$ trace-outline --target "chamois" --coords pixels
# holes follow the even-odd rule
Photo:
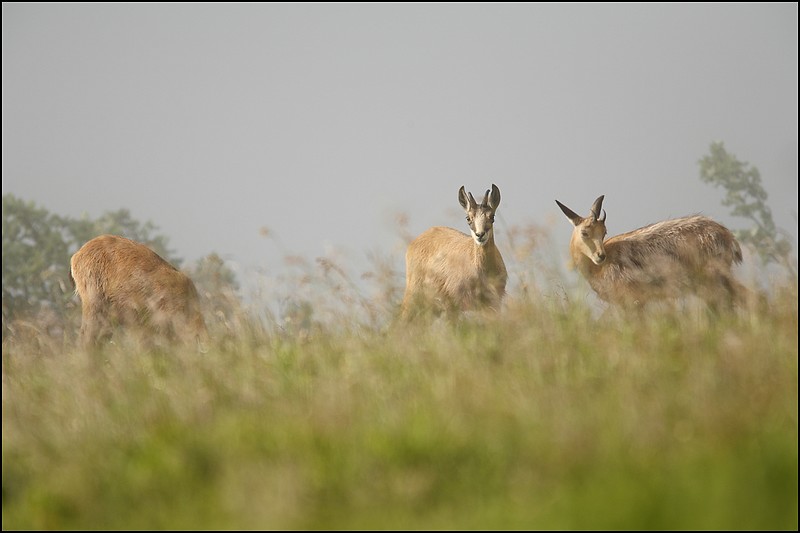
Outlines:
[[[662,221],[604,240],[606,235],[605,211],[601,212],[604,196],[600,196],[593,204],[587,217],[581,217],[557,200],[558,206],[574,226],[570,244],[570,252],[572,263],[603,301],[625,308],[631,308],[658,300],[673,300],[688,294],[693,294],[704,300],[713,310],[722,305],[729,307],[743,298],[747,290],[733,277],[732,264],[742,262],[741,248],[731,231],[722,225],[704,216],[696,215]]]
[[[478,204],[471,193],[467,193],[462,185],[458,192],[458,201],[466,213],[466,220],[470,228],[471,236],[449,227],[433,227],[425,231],[409,244],[406,255],[406,287],[402,305],[402,318],[409,319],[423,311],[432,311],[437,314],[443,311],[449,314],[457,312],[487,308],[498,309],[504,296],[507,279],[507,271],[501,255],[495,244],[493,228],[495,214],[500,202],[500,191],[493,183],[491,191],[487,190],[482,202]]]
[[[123,237],[103,234],[88,241],[72,257],[70,263],[70,275],[82,304],[81,339],[85,347],[94,347],[102,339],[110,337],[114,326],[137,326],[171,339],[178,338],[187,341],[203,342],[207,337],[207,329],[200,310],[198,293],[192,280],[145,245]]]

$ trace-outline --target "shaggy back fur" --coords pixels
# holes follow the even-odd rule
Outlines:
[[[627,307],[639,305],[652,301],[677,298],[686,294],[697,295],[712,306],[729,305],[742,298],[747,290],[734,279],[731,266],[742,262],[741,249],[733,234],[722,225],[704,216],[696,215],[658,222],[605,240],[606,231],[605,216],[600,216],[603,199],[602,195],[595,201],[587,217],[579,216],[558,201],[557,203],[574,227],[570,243],[570,253],[574,267],[583,275],[600,298],[610,303]]]

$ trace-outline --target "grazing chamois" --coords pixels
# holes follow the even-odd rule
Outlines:
[[[406,255],[406,286],[402,307],[402,318],[409,319],[423,311],[452,314],[457,312],[487,308],[498,309],[504,295],[507,279],[507,271],[501,255],[495,244],[493,228],[495,214],[500,202],[500,191],[493,183],[491,191],[487,190],[482,202],[478,204],[471,193],[467,193],[462,185],[458,192],[458,199],[466,214],[466,220],[470,228],[471,236],[449,227],[433,227],[425,231],[409,244]]]
[[[116,235],[102,235],[88,241],[72,257],[70,263],[70,275],[82,304],[81,338],[85,347],[96,346],[100,340],[110,337],[115,326],[139,327],[144,335],[156,334],[172,340],[203,342],[207,337],[207,329],[200,310],[198,293],[191,279],[143,244]]]
[[[570,253],[573,264],[603,301],[626,308],[631,308],[658,300],[673,300],[688,294],[694,294],[703,300],[713,309],[730,306],[744,297],[747,290],[733,277],[732,264],[742,262],[741,247],[729,229],[704,216],[696,215],[662,221],[604,240],[606,235],[605,211],[601,212],[604,196],[600,196],[593,204],[587,217],[581,217],[557,200],[558,206],[574,226],[570,244]]]

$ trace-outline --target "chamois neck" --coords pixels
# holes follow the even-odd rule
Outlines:
[[[590,258],[580,251],[577,246],[571,245],[570,248],[570,253],[573,265],[576,270],[585,277],[589,278],[592,271],[601,268],[593,262]]]
[[[494,259],[495,242],[493,232],[484,244],[480,245],[471,237],[473,244],[473,257],[476,264],[481,264]]]
[[[573,257],[573,263],[576,270],[582,275],[587,278],[591,277],[591,273],[600,267],[583,254],[580,253]]]

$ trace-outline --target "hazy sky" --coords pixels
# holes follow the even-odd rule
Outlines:
[[[316,257],[339,251],[358,259],[375,250],[396,256],[402,266],[403,245],[394,222],[397,213],[409,215],[408,230],[415,235],[436,224],[468,231],[456,197],[461,184],[478,196],[496,182],[503,196],[498,215],[498,244],[503,250],[502,232],[512,225],[551,225],[565,263],[571,227],[554,202],[556,198],[583,215],[596,197],[604,193],[610,235],[666,218],[702,212],[736,228],[747,224],[721,205],[723,191],[700,182],[698,163],[713,141],[723,141],[729,152],[759,168],[777,226],[790,231],[796,247],[798,200],[798,8],[796,3],[722,4],[334,4],[40,4],[2,3],[2,189],[62,215],[99,214],[127,207],[138,221],[153,221],[187,263],[216,251],[239,272],[281,269],[285,253]],[[259,233],[266,226],[280,242]]]

